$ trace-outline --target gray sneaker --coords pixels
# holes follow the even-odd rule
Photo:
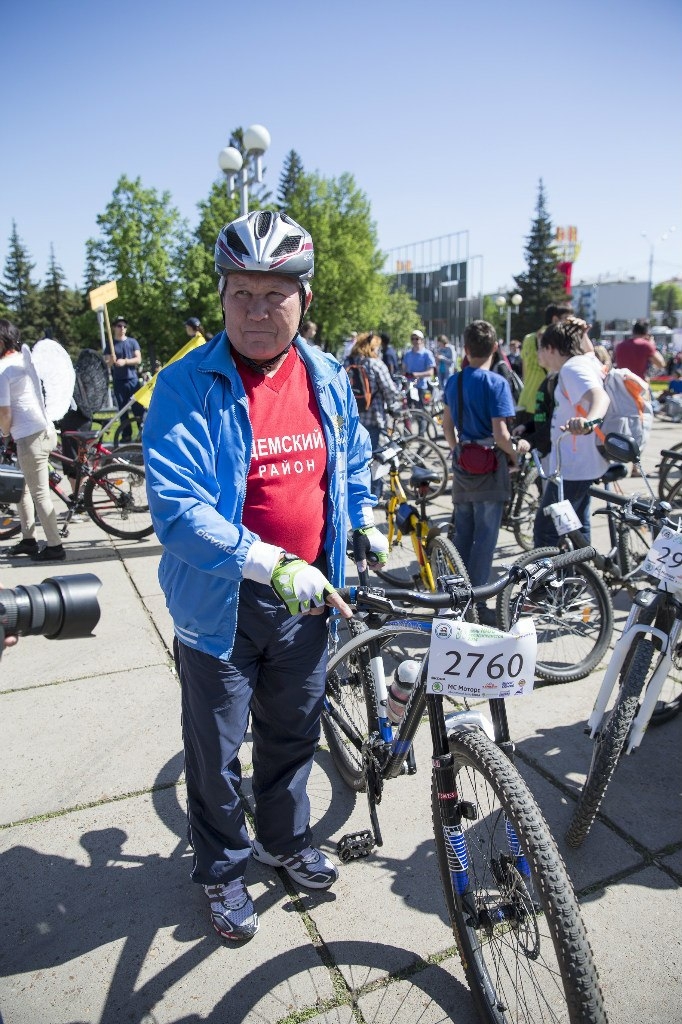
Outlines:
[[[290,855],[277,856],[267,853],[256,839],[252,841],[252,850],[254,859],[261,863],[279,868],[283,868],[296,883],[304,887],[315,889],[327,889],[338,879],[338,872],[336,868],[322,851],[309,847]]]
[[[235,941],[250,939],[258,931],[259,921],[242,876],[229,884],[204,885],[205,892],[210,902],[211,921],[217,933],[223,938]]]

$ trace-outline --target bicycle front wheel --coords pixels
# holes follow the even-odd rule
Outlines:
[[[610,595],[602,579],[591,566],[583,562],[556,570],[556,582],[537,589],[529,595],[524,595],[522,583],[511,583],[498,595],[496,610],[501,629],[508,630],[520,616],[531,616],[535,623],[538,644],[535,675],[550,682],[563,683],[584,678],[599,664],[608,649],[613,629],[613,607]],[[517,560],[516,565],[524,566],[542,557],[554,557],[560,553],[557,548],[539,548]]]
[[[8,540],[18,535],[21,531],[21,523],[19,518],[17,506],[3,503],[0,506],[0,541]]]
[[[479,730],[456,732],[450,739],[458,800],[470,806],[459,826],[445,824],[435,782],[432,786],[432,808],[436,851],[449,917],[480,1019],[493,1024],[531,1024],[542,1021],[601,1024],[607,1020],[597,973],[576,897],[564,865],[539,807],[511,761]]]
[[[622,753],[629,732],[637,712],[640,698],[654,653],[654,645],[650,639],[638,638],[630,660],[623,675],[619,690],[612,710],[606,714],[594,738],[592,758],[586,779],[566,834],[566,841],[572,847],[579,847],[587,836],[591,828]]]
[[[628,583],[637,572],[647,555],[653,541],[642,528],[624,523],[618,523],[618,548],[620,565],[624,576],[628,576]],[[643,583],[646,577],[641,577]]]
[[[154,533],[146,494],[145,475],[144,470],[129,464],[104,466],[88,477],[83,494],[85,509],[92,520],[107,533],[125,539],[140,539]]]

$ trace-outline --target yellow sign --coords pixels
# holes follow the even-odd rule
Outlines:
[[[95,310],[105,305],[109,302],[115,300],[118,296],[117,285],[117,281],[111,281],[89,292],[89,297],[91,309]]]

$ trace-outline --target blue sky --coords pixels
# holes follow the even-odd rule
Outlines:
[[[0,107],[3,143],[0,165],[0,269],[4,264],[12,219],[43,276],[51,242],[71,284],[82,280],[85,239],[97,233],[96,222],[122,172],[169,193],[192,227],[197,221],[196,204],[219,176],[217,156],[235,125],[266,124],[273,140],[265,159],[268,185],[275,193],[284,156],[293,147],[307,168],[332,177],[349,170],[370,200],[380,244],[385,249],[468,229],[470,253],[482,254],[485,291],[511,285],[511,275],[524,269],[523,248],[533,214],[539,177],[544,180],[553,224],[577,226],[582,246],[573,279],[619,274],[646,280],[651,251],[644,230],[654,243],[654,281],[682,274],[682,8],[680,0],[576,0],[572,4],[536,0],[416,3],[403,0],[346,0],[342,3],[206,0],[121,0],[115,4],[28,0],[3,6],[4,70]]]

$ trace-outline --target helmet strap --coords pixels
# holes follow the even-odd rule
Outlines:
[[[277,356],[265,361],[257,361],[249,358],[240,353],[237,353],[240,361],[255,372],[265,374],[274,369],[283,356],[287,354],[293,343],[293,339]]]

